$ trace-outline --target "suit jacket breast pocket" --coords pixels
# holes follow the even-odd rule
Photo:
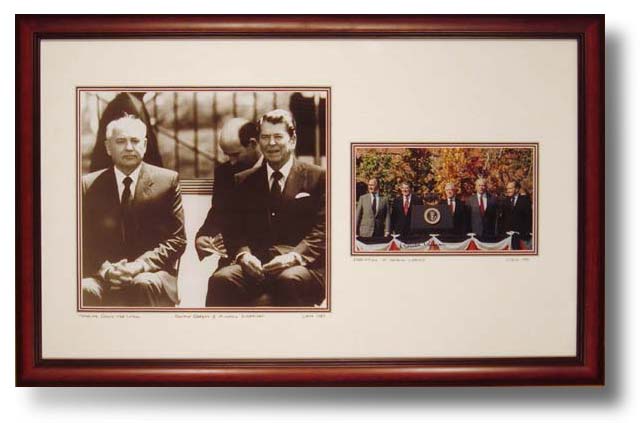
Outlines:
[[[293,206],[296,213],[302,213],[309,212],[313,210],[316,204],[316,199],[312,196],[308,195],[301,197],[295,198],[293,201]]]

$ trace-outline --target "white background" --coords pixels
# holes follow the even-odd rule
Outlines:
[[[5,241],[2,253],[2,279],[8,288],[0,300],[2,311],[1,386],[2,416],[9,421],[226,421],[429,421],[580,421],[636,421],[640,416],[639,383],[640,334],[636,326],[640,316],[640,309],[637,305],[639,277],[633,236],[638,232],[637,213],[639,196],[634,193],[638,180],[638,84],[632,76],[640,74],[638,54],[640,42],[636,11],[626,2],[565,2],[540,0],[516,5],[512,1],[438,2],[436,6],[408,1],[366,1],[366,9],[351,7],[342,0],[329,9],[327,0],[321,10],[294,0],[276,8],[273,1],[241,9],[237,1],[220,4],[181,0],[178,8],[164,7],[155,2],[149,7],[129,1],[109,0],[96,5],[89,2],[12,2],[2,16],[3,58],[14,57],[14,13],[167,13],[177,10],[183,13],[317,13],[357,13],[365,10],[369,13],[607,13],[607,246],[607,388],[586,388],[382,389],[294,389],[167,389],[80,388],[50,389],[14,388],[14,275],[15,249],[11,233],[15,223],[13,206],[2,211]],[[2,67],[5,98],[2,129],[14,127],[14,63],[7,59]],[[13,158],[7,153],[2,178],[9,192],[14,186]],[[7,150],[14,150],[14,131],[5,131]]]
[[[576,301],[577,177],[576,41],[568,40],[234,40],[108,41],[44,41],[41,45],[41,130],[42,353],[44,358],[231,358],[454,357],[575,356]],[[297,84],[331,86],[331,234],[331,313],[310,319],[303,313],[270,313],[259,319],[177,319],[170,313],[144,314],[136,319],[89,319],[75,311],[76,275],[76,239],[66,235],[75,233],[76,177],[73,167],[59,164],[72,162],[77,148],[73,123],[75,115],[75,85],[100,85],[241,85],[246,81],[259,86]],[[523,262],[503,257],[432,257],[424,261],[354,262],[350,256],[351,232],[343,230],[351,208],[349,141],[406,140],[427,140],[539,142],[538,214],[540,254]],[[186,285],[208,280],[189,269],[186,261]],[[216,66],[215,57],[234,58],[233,66]],[[354,69],[367,71],[367,79],[354,77]],[[395,281],[393,277],[401,271],[413,277]],[[187,228],[192,212],[185,201]],[[281,64],[280,57],[293,57],[297,60]],[[270,64],[264,69],[255,69],[259,63]]]

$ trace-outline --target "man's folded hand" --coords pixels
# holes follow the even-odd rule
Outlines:
[[[250,253],[244,253],[238,258],[238,262],[246,274],[254,278],[259,280],[263,280],[264,276],[263,267],[261,261],[257,257]]]
[[[263,272],[269,275],[273,275],[278,273],[288,268],[296,265],[301,264],[298,255],[292,252],[284,254],[275,257],[270,261],[263,266]]]
[[[127,259],[123,259],[118,262],[112,264],[112,265],[107,271],[105,275],[106,280],[110,283],[111,289],[121,289],[130,284],[133,278],[131,277],[130,272],[126,269]]]
[[[105,276],[107,280],[111,285],[111,289],[121,289],[129,285],[133,280],[133,278],[144,271],[144,266],[141,262],[135,261],[129,262],[125,259],[123,259],[118,262],[113,264],[111,268],[107,272]]]
[[[217,234],[214,238],[206,235],[201,236],[196,239],[195,245],[199,252],[206,253],[202,255],[207,255],[214,254],[218,255],[223,258],[227,258],[228,255],[222,234]]]

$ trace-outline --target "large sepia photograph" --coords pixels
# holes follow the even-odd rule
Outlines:
[[[353,224],[352,255],[491,254],[537,254],[537,144],[503,144],[493,143],[471,144],[444,144],[432,143],[410,144],[354,144],[352,148],[353,200],[352,205]]]
[[[328,213],[329,121],[330,89],[315,88],[199,88],[195,89],[143,88],[77,88],[79,261],[78,310],[172,310],[176,308],[198,310],[329,311]]]

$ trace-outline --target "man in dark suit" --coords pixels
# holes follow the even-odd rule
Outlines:
[[[310,306],[321,303],[325,297],[325,280],[326,246],[325,221],[326,175],[322,168],[295,160],[294,153],[296,142],[295,124],[290,113],[284,110],[275,110],[263,115],[259,122],[259,145],[265,159],[262,166],[242,172],[238,177],[237,194],[233,203],[235,220],[224,234],[228,249],[236,263],[218,270],[209,281],[209,289],[213,306],[255,306],[262,305],[285,306]]]
[[[106,149],[114,165],[87,175],[82,178],[82,303],[84,307],[95,306],[173,306],[178,302],[177,283],[177,263],[185,249],[186,244],[183,213],[178,174],[173,171],[147,164],[142,161],[146,148],[146,126],[141,120],[131,115],[126,115],[109,123],[106,129]]]
[[[391,229],[391,216],[388,199],[386,196],[380,194],[378,180],[373,178],[368,181],[368,193],[361,196],[358,200],[356,208],[356,235],[365,238],[389,236]]]
[[[447,207],[442,207],[451,215],[451,219],[453,222],[453,228],[447,231],[444,231],[445,234],[452,235],[465,235],[470,231],[469,222],[469,209],[464,201],[457,197],[457,189],[455,184],[451,182],[445,184],[445,194],[446,198],[440,201],[440,204]]]
[[[262,157],[258,145],[256,124],[243,118],[233,118],[226,122],[220,132],[219,146],[228,158],[228,161],[215,167],[212,194],[211,206],[204,222],[196,235],[195,247],[200,259],[215,253],[225,259],[227,254],[222,234],[225,226],[229,225],[232,218],[230,211],[235,188],[236,174],[255,166],[259,167],[262,163]],[[229,263],[224,261],[219,265],[225,265]]]
[[[484,239],[489,239],[494,238],[497,234],[496,222],[498,211],[498,203],[495,197],[487,192],[486,181],[482,178],[475,180],[475,193],[469,197],[466,202],[470,212],[470,220],[471,232],[475,233],[477,238]]]
[[[502,204],[501,225],[501,232],[505,233],[511,231],[517,232],[512,237],[512,249],[521,249],[521,241],[526,243],[531,239],[532,223],[532,205],[528,196],[524,195],[520,195],[521,186],[518,181],[510,181],[506,187],[506,196]]]
[[[411,229],[411,216],[414,206],[423,204],[423,200],[412,194],[412,188],[409,182],[403,181],[400,185],[400,193],[401,195],[395,198],[392,205],[391,216],[392,227],[394,232],[404,237],[409,236]]]

